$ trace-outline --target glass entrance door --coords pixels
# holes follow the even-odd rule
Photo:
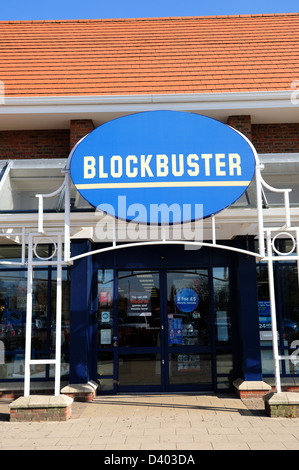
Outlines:
[[[166,341],[166,360],[169,362],[165,372],[166,390],[189,390],[203,388],[212,389],[211,331],[210,292],[208,268],[200,270],[189,270],[167,271],[166,275],[167,297],[167,327],[168,335]]]
[[[228,321],[217,323],[219,318],[227,318],[227,308],[222,302],[219,308],[218,297],[229,303],[228,284],[227,278],[219,285],[221,275],[215,271],[223,268],[203,269],[173,270],[121,270],[116,273],[112,270],[100,270],[98,277],[98,357],[97,366],[100,379],[100,390],[104,392],[131,391],[172,391],[213,390],[215,381],[216,362],[223,366],[223,353],[227,357],[226,347],[230,337],[226,334]]]
[[[163,329],[161,318],[161,279],[158,271],[119,271],[118,276],[118,362],[118,379],[119,389],[144,390],[162,390],[162,362],[161,333]]]

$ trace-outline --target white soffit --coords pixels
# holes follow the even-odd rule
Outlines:
[[[110,96],[72,96],[50,97],[9,97],[4,99],[0,106],[0,130],[12,130],[68,128],[71,119],[92,119],[96,126],[115,118],[132,113],[154,110],[172,110],[194,112],[206,115],[219,120],[225,122],[230,115],[251,115],[252,123],[287,123],[298,122],[299,110],[299,98],[294,90],[289,90],[278,92],[257,92],[189,94],[130,95]]]

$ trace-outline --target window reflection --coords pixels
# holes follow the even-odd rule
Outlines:
[[[284,353],[288,355],[294,354],[294,359],[289,361],[285,361],[286,373],[295,374],[299,374],[299,361],[296,351],[299,344],[299,295],[297,271],[297,266],[293,265],[286,266],[280,265],[279,268],[279,279],[281,292],[282,324],[282,330]]]
[[[282,375],[299,375],[299,364],[297,350],[299,343],[299,293],[297,271],[297,266],[292,263],[285,264],[277,261],[274,265],[276,304],[276,315],[279,347],[279,351],[282,356],[293,356],[293,358],[279,362]],[[268,270],[267,265],[260,263],[257,266],[258,290],[258,302],[259,324],[260,340],[262,360],[262,371],[264,375],[274,375],[273,358],[272,331],[268,279]],[[280,251],[285,252],[288,248],[288,240],[279,240],[280,246]]]
[[[178,354],[171,353],[169,356],[169,378],[170,384],[187,384],[212,383],[212,377],[211,354],[192,354],[176,353]]]
[[[0,379],[23,379],[24,375],[26,319],[27,285],[27,271],[18,269],[8,270],[2,269],[0,273],[0,339],[3,353],[0,357]],[[56,334],[55,328],[56,310],[56,268],[34,270],[33,283],[32,329],[32,359],[54,358]],[[63,270],[62,291],[62,340],[61,375],[69,375],[69,337],[70,307],[69,302],[70,290],[68,270]],[[54,376],[54,369],[44,365],[33,365],[31,369],[31,377],[42,378],[49,376]]]
[[[103,269],[98,271],[98,348],[107,348],[112,347],[113,335],[113,278],[114,278],[112,269]]]
[[[174,346],[179,344],[186,345],[210,345],[210,321],[209,298],[209,293],[208,270],[186,270],[184,271],[169,271],[167,274],[167,304],[168,326],[168,340],[169,346]]]
[[[1,355],[0,374],[0,379],[14,378],[23,377],[24,371],[25,326],[26,320],[26,295],[27,291],[26,272],[22,271],[13,270],[0,274],[0,338],[2,349],[5,353]]]
[[[70,334],[70,276],[69,271],[64,269],[62,272],[62,304],[61,339],[61,376],[67,376],[69,373],[69,364]],[[57,275],[56,269],[51,270],[51,285],[50,290],[51,294],[50,311],[50,325],[49,332],[50,338],[49,342],[52,356],[54,357],[56,338],[56,331],[55,327],[56,319],[56,297]],[[50,375],[54,377],[55,375],[55,371],[53,365],[50,368]]]
[[[121,386],[138,386],[161,385],[161,359],[159,354],[138,354],[130,355],[132,354],[124,355],[119,355],[119,361],[118,365],[119,371],[119,382]]]
[[[120,271],[118,278],[118,345],[125,347],[156,347],[160,345],[160,301],[159,274],[156,272]]]
[[[229,271],[227,267],[218,267],[213,269],[213,276],[214,298],[214,311],[215,317],[216,339],[218,346],[225,346],[231,343],[232,339],[231,330],[230,299],[229,292]]]

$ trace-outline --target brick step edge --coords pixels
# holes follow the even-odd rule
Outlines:
[[[28,397],[21,397],[9,404],[10,412],[10,421],[66,421],[71,417],[73,398],[63,395],[54,396],[38,395],[33,395]]]

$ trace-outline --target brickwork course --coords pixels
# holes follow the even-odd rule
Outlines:
[[[0,159],[6,159],[61,158],[67,158],[75,143],[94,129],[93,124],[91,120],[73,120],[70,124],[70,129],[42,130],[0,131],[0,138],[1,142],[0,153]],[[251,124],[250,116],[230,116],[227,123],[241,132],[250,139],[258,152],[263,153],[280,153],[287,152],[294,153],[299,152],[299,124],[295,123],[279,124]]]

